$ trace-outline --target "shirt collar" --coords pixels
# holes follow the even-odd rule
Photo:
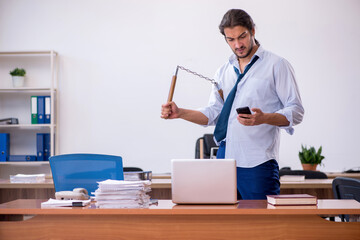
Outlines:
[[[229,63],[233,66],[234,66],[239,69],[239,63],[236,55],[234,54],[232,54],[229,58]],[[255,56],[258,56],[260,60],[261,59],[262,59],[264,52],[264,50],[261,45],[260,45],[255,53],[252,57],[249,63],[250,63]]]

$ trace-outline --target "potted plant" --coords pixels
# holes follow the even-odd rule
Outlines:
[[[10,75],[12,76],[13,83],[13,87],[20,87],[24,86],[24,83],[26,71],[24,69],[20,68],[16,68],[12,71],[10,71]]]
[[[302,144],[301,149],[302,147],[302,151],[299,152],[299,157],[302,164],[304,170],[311,170],[315,171],[318,164],[322,165],[322,161],[325,157],[321,155],[322,151],[322,147],[321,145],[317,151],[316,150],[314,147],[307,148],[305,145],[305,148]]]

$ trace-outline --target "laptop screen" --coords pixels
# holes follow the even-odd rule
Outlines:
[[[171,172],[172,184],[172,202],[180,204],[233,204],[237,202],[236,179],[236,164],[234,159],[173,159],[171,164],[172,166]]]

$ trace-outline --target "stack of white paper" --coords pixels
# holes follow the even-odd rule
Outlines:
[[[10,182],[13,183],[38,183],[45,182],[45,174],[18,174],[16,175],[10,175]]]
[[[148,208],[150,204],[150,197],[147,193],[151,191],[151,183],[149,180],[143,181],[135,181],[113,180],[106,180],[98,183],[98,188],[93,194],[95,195],[96,205],[99,208]]]

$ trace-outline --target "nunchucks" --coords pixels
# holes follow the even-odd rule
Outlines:
[[[211,79],[202,75],[192,71],[183,67],[178,65],[175,70],[171,83],[168,97],[167,102],[171,102],[173,98],[176,83],[178,71],[180,69],[197,76],[206,80],[212,83],[216,88],[221,98],[224,100],[223,93],[222,89],[220,89],[217,83],[214,79]]]
[[[177,66],[173,76],[172,79],[169,92],[167,102],[171,102],[173,98],[175,88],[177,77],[178,70],[178,66]]]

